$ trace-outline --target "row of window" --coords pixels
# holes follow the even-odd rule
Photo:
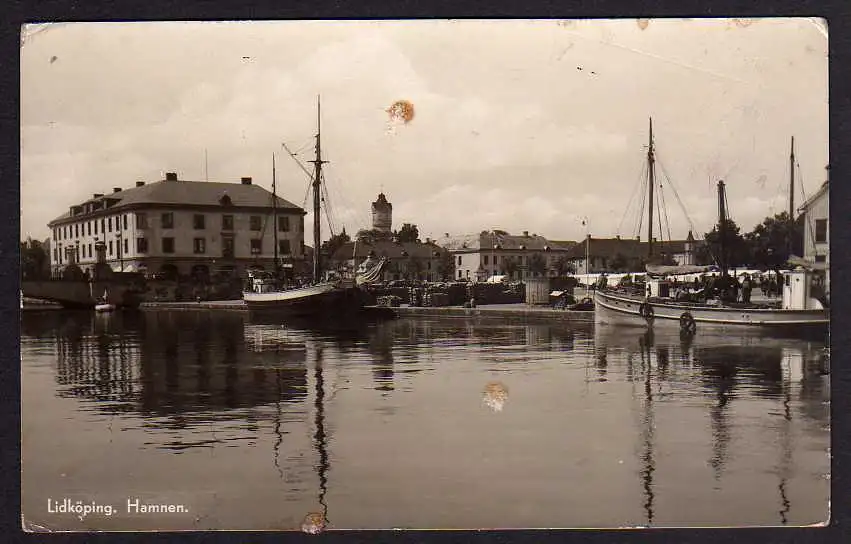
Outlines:
[[[111,216],[107,218],[55,228],[53,238],[57,241],[66,240],[83,236],[89,236],[113,232],[113,222],[116,232],[121,228],[128,230],[128,215],[119,216]],[[160,226],[164,229],[174,229],[174,212],[162,212],[160,216]],[[250,231],[261,231],[264,227],[264,216],[254,215],[249,217]],[[148,218],[146,212],[139,212],[135,214],[136,228],[141,229],[148,229]],[[290,216],[278,216],[278,232],[290,232],[291,228]],[[197,230],[204,230],[206,226],[206,216],[202,214],[193,214],[193,228]],[[230,231],[234,230],[234,215],[222,215],[221,230]]]
[[[113,232],[113,222],[116,232],[121,228],[120,222],[123,222],[123,228],[125,231],[128,227],[128,218],[126,214],[122,216],[111,216],[107,218],[103,218],[99,221],[97,220],[54,228],[53,239],[57,241],[65,240],[82,236],[87,236],[98,235],[99,233],[109,233]]]
[[[174,229],[174,216],[173,212],[164,212],[160,214],[160,227],[163,229]],[[249,228],[253,231],[261,231],[264,227],[264,216],[258,215],[253,215],[249,217]],[[229,214],[221,215],[221,230],[228,231],[234,230],[234,216]],[[206,229],[206,215],[202,214],[193,214],[193,229],[198,230],[202,230]],[[278,216],[278,232],[288,232],[291,230],[290,217],[286,216]],[[139,211],[136,215],[136,226],[140,229],[148,229],[148,218],[146,213]]]
[[[224,237],[222,247],[222,257],[231,258],[235,257],[234,239],[230,237]],[[175,253],[175,239],[171,237],[163,237],[161,241],[162,254],[171,254]],[[206,238],[194,238],[193,243],[193,254],[206,254]],[[80,245],[80,259],[94,258],[93,243]],[[148,238],[136,238],[136,253],[145,254],[149,251]],[[291,240],[278,240],[278,252],[283,255],[289,255],[292,251]],[[250,239],[250,254],[263,254],[263,248],[262,239]],[[121,257],[121,246],[116,242],[113,246],[113,241],[109,240],[107,255]],[[54,248],[53,253],[53,261],[62,265],[62,253],[58,248]],[[124,254],[128,253],[128,239],[123,239],[123,250]]]

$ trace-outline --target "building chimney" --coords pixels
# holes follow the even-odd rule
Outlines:
[[[444,237],[447,238],[449,237],[449,233],[447,231],[445,234],[444,232]]]
[[[113,189],[113,193],[121,192],[122,189],[119,187],[114,187]]]
[[[173,172],[167,172],[165,180],[168,181],[176,181],[178,180],[177,175],[177,173]]]
[[[636,236],[635,239],[635,241],[640,242],[640,236]]]
[[[529,235],[529,231],[523,231],[523,235],[524,237],[528,237]]]
[[[145,185],[145,182],[143,181],[137,181],[135,185],[137,187],[141,187]]]
[[[246,185],[251,185],[252,183],[252,177],[241,177],[241,184]]]
[[[616,240],[621,240],[621,239],[620,235],[616,235]]]

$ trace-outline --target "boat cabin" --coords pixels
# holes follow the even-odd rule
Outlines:
[[[824,309],[822,302],[815,297],[819,296],[814,292],[813,286],[814,272],[803,268],[796,269],[783,272],[782,303],[783,310],[817,310]]]
[[[654,278],[647,278],[646,286],[645,288],[648,297],[652,297],[669,298],[671,295],[671,283],[668,279]]]
[[[255,271],[249,271],[248,276],[250,284],[250,291],[254,293],[269,293],[277,291],[277,283],[270,273],[265,272]]]

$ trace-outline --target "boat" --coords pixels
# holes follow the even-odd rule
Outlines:
[[[353,277],[346,277],[329,270],[323,275],[320,266],[320,229],[323,174],[322,166],[326,161],[322,161],[321,138],[320,105],[317,101],[317,128],[315,148],[314,168],[310,178],[313,191],[313,270],[312,281],[306,285],[288,286],[281,287],[278,275],[261,272],[249,272],[249,290],[243,293],[243,300],[250,311],[271,311],[288,316],[312,319],[322,317],[335,317],[357,315],[363,311],[367,295],[360,287],[378,280],[387,261],[383,259],[373,262],[369,268],[356,271]],[[275,165],[273,154],[273,180],[272,184],[273,216],[273,225],[277,225]],[[278,260],[277,228],[274,228],[275,268],[277,273]]]
[[[108,290],[105,290],[103,296],[98,298],[95,305],[94,310],[99,313],[111,312],[116,309],[116,305],[109,302],[109,297]]]
[[[729,329],[755,328],[785,335],[806,335],[826,332],[829,324],[829,313],[823,302],[814,296],[813,283],[814,271],[801,266],[783,272],[782,302],[761,303],[737,302],[735,296],[724,296],[726,289],[734,283],[724,258],[723,231],[727,221],[725,183],[718,180],[718,226],[722,243],[719,276],[714,279],[717,296],[705,291],[700,297],[679,296],[667,278],[679,274],[688,274],[701,271],[710,272],[709,267],[682,266],[678,267],[651,264],[647,266],[648,277],[644,288],[639,292],[625,289],[599,288],[594,292],[595,322],[599,324],[632,325],[647,327],[678,327],[682,333],[693,335],[704,328]],[[651,119],[650,126],[650,141],[647,154],[650,198],[648,229],[649,258],[653,260],[653,227],[654,145]]]

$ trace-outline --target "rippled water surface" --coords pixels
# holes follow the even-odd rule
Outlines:
[[[465,319],[401,320],[335,330],[308,330],[258,322],[238,313],[171,312],[103,315],[46,311],[22,316],[22,501],[25,523],[31,528],[86,530],[216,529],[297,530],[314,517],[329,528],[470,528],[788,525],[822,523],[829,517],[829,380],[823,371],[823,343],[762,338],[654,336],[639,330],[594,328],[593,324],[547,324]],[[184,512],[128,512],[128,503],[181,506]],[[76,505],[100,509],[84,516],[56,511],[56,504]]]

